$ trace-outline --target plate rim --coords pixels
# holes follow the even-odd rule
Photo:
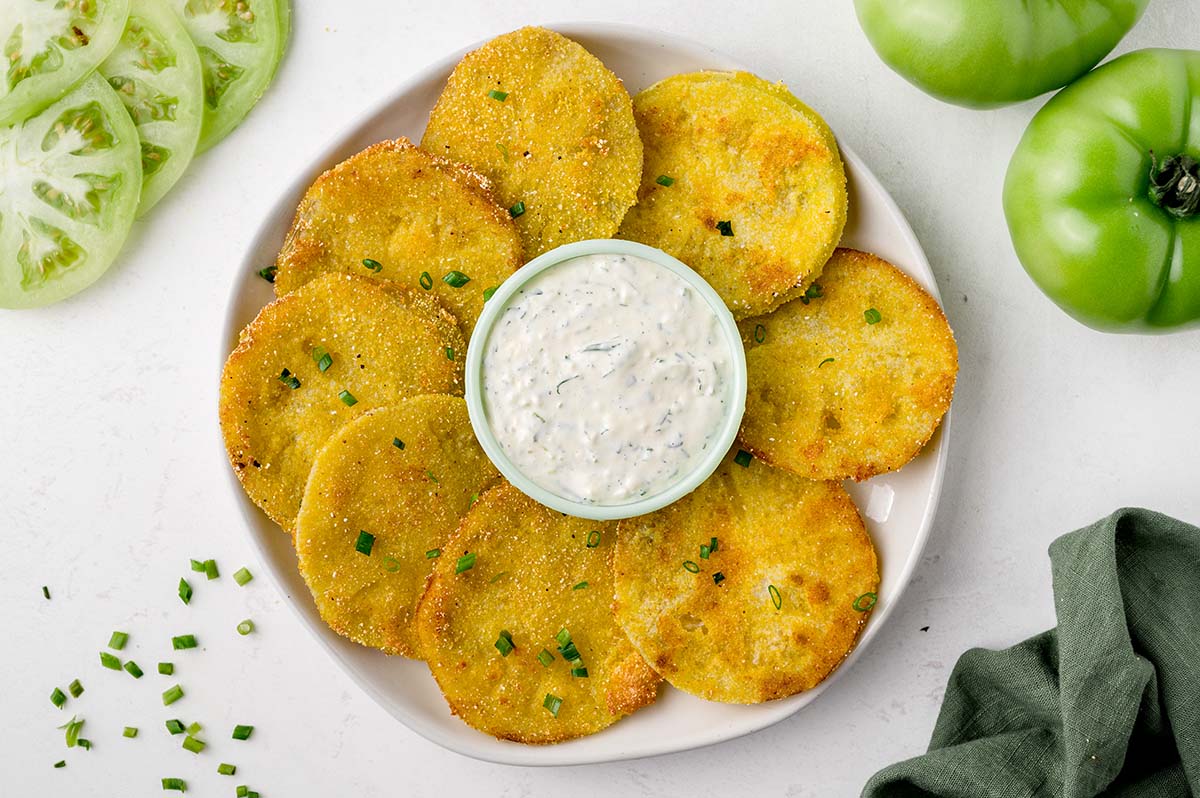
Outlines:
[[[510,766],[556,767],[626,761],[703,748],[758,732],[790,717],[813,703],[854,665],[900,603],[925,549],[939,507],[949,453],[952,406],[947,411],[926,449],[934,449],[935,463],[920,523],[906,559],[899,568],[895,595],[875,612],[851,651],[827,678],[805,693],[754,706],[775,711],[763,713],[762,721],[732,730],[714,729],[704,741],[675,744],[668,740],[633,750],[619,747],[611,752],[582,755],[571,751],[569,742],[554,746],[530,746],[517,743],[495,750],[462,744],[463,737],[427,723],[384,694],[347,661],[293,597],[279,572],[275,558],[256,529],[260,512],[244,492],[231,467],[224,470],[253,547],[271,583],[289,609],[340,670],[377,705],[416,734],[441,747],[479,761]],[[430,62],[407,77],[332,135],[271,203],[250,238],[228,289],[216,356],[218,387],[225,362],[242,326],[235,317],[248,269],[255,272],[255,254],[285,199],[298,195],[333,162],[348,140],[435,73],[451,71],[464,55],[490,40],[493,36],[477,41]],[[691,38],[629,23],[584,21],[544,22],[540,25],[570,37],[608,36],[661,47],[667,44],[698,57],[704,56],[727,65],[722,68],[753,71],[738,59]],[[838,137],[837,142],[844,161],[854,164],[854,177],[873,188],[906,245],[918,256],[913,265],[930,276],[920,283],[944,307],[937,281],[926,254],[904,213],[875,174],[848,144]],[[219,423],[215,423],[215,442],[222,462],[227,464],[228,457]],[[784,703],[802,696],[807,700],[789,705]]]

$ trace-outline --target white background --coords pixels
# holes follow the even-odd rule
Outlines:
[[[440,2],[417,5],[386,0],[301,0],[294,12],[294,41],[272,89],[242,127],[195,163],[179,185],[134,231],[117,265],[91,291],[49,309],[0,315],[0,796],[158,796],[161,776],[185,777],[194,796],[232,796],[236,784],[247,783],[265,796],[646,795],[851,796],[877,768],[925,749],[949,672],[964,648],[1008,645],[1054,624],[1046,546],[1053,538],[1124,505],[1143,505],[1199,522],[1200,332],[1158,337],[1107,336],[1078,326],[1050,304],[1027,279],[1012,253],[999,202],[1005,166],[1021,132],[1041,101],[990,112],[962,110],[927,98],[881,65],[858,28],[849,0],[784,0],[762,3],[608,0],[604,2]],[[813,706],[769,730],[713,748],[631,763],[544,770],[485,765],[441,750],[396,723],[338,672],[275,593],[250,547],[229,486],[215,418],[221,320],[235,266],[268,205],[340,129],[417,69],[457,48],[530,22],[621,20],[688,36],[724,50],[770,79],[783,79],[865,159],[905,211],[933,264],[960,347],[961,366],[945,491],[925,557],[900,605],[865,657]],[[1200,7],[1192,0],[1157,0],[1118,51],[1151,46],[1200,47]],[[142,681],[100,667],[97,656],[114,628],[133,634],[126,652],[147,671]],[[198,757],[181,750],[161,725],[172,716],[205,724],[210,749]],[[93,751],[65,750],[59,729],[73,711],[85,717]],[[51,690],[79,677],[88,691],[61,713],[47,700]],[[224,575],[211,583],[187,573],[188,558],[217,558]],[[196,633],[203,648],[171,653],[171,635]],[[166,710],[158,695],[177,680],[188,697]],[[176,582],[186,574],[197,591],[190,607],[176,599]],[[261,576],[243,589],[230,576],[243,563]],[[228,739],[235,722],[257,726],[249,743]],[[162,658],[176,662],[176,680],[154,672]],[[233,628],[248,616],[259,630],[244,639]],[[221,760],[240,766],[235,779],[214,773]],[[120,737],[125,724],[143,729],[135,741]]]

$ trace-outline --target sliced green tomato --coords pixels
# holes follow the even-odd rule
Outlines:
[[[271,81],[283,50],[284,23],[280,19],[278,0],[168,0],[181,18],[199,54],[204,76],[204,120],[198,151],[205,151],[235,128],[259,99]]]
[[[165,0],[133,0],[128,20],[120,42],[100,67],[100,71],[124,103],[136,126],[141,145],[143,185],[138,215],[143,215],[165,194],[184,172],[196,149],[203,120],[203,78],[199,56],[179,18]]]
[[[74,85],[96,68],[118,41],[128,13],[130,0],[3,0],[0,4],[0,43],[3,47],[3,71],[0,75],[0,126],[12,125],[36,113],[66,93]]]
[[[41,306],[69,297],[92,283],[110,266],[127,235],[138,205],[141,182],[141,156],[136,129],[120,98],[99,74],[93,74],[68,94],[35,116],[16,125],[0,128],[0,307],[21,308]]]

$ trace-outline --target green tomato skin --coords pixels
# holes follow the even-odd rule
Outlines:
[[[1095,329],[1118,332],[1159,332],[1200,324],[1200,216],[1176,219],[1148,196],[1152,162],[1183,154],[1200,159],[1200,51],[1153,49],[1132,52],[1100,67],[1052,98],[1030,123],[1013,156],[1005,180],[1003,203],[1014,248],[1027,273],[1047,296],[1074,318]]]
[[[853,0],[860,24],[881,59],[893,70],[925,92],[944,101],[972,108],[987,108],[1023,101],[1067,84],[1093,67],[1110,52],[1138,20],[1150,0],[922,0]]]

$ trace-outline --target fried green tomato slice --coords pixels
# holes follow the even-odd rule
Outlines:
[[[738,319],[762,313],[781,303],[788,292],[811,281],[829,258],[841,237],[847,214],[846,176],[834,136],[821,117],[780,86],[747,73],[701,72],[672,76],[637,94],[633,107],[645,149],[645,163],[637,202],[622,222],[618,236],[661,248],[689,265],[710,283]]]
[[[612,614],[613,585],[611,560],[615,544],[615,527],[559,514],[537,503],[504,481],[481,496],[442,551],[418,610],[418,627],[424,655],[454,714],[476,729],[502,739],[535,744],[550,744],[594,733],[655,700],[659,679],[636,652]]]
[[[358,643],[408,657],[419,657],[419,645],[413,620],[416,606],[435,563],[430,553],[442,549],[475,498],[499,476],[475,439],[464,399],[445,395],[423,395],[403,400],[394,406],[375,409],[348,423],[327,442],[313,464],[295,527],[295,543],[300,569],[322,618],[334,631]]]
[[[629,96],[620,80],[581,45],[555,32],[537,27],[528,27],[498,37],[465,56],[453,72],[431,115],[421,144],[425,150],[470,165],[492,181],[502,205],[515,217],[528,259],[560,245],[583,239],[612,237],[635,198],[642,165],[642,151]]]
[[[785,304],[772,313],[738,322],[746,352],[748,383],[746,409],[739,435],[744,446],[766,462],[814,479],[863,479],[898,469],[914,458],[931,438],[951,404],[957,373],[957,349],[953,334],[937,302],[900,269],[876,256],[850,249],[838,249],[807,296]]]
[[[392,405],[409,396],[428,393],[463,394],[462,339],[453,316],[430,297],[417,295],[406,289],[346,275],[330,273],[265,306],[241,334],[238,344],[225,363],[220,390],[220,422],[229,459],[248,496],[285,530],[292,531],[311,466],[322,447],[342,425],[375,408]]]
[[[498,285],[522,264],[521,242],[509,213],[497,204],[485,179],[466,167],[427,153],[403,139],[378,142],[323,173],[306,192],[277,260],[276,293],[282,295],[329,271],[374,276],[435,294],[459,319],[467,340],[483,307],[485,291]]]
[[[839,483],[808,480],[753,460],[743,467],[731,452],[714,475],[688,496],[660,511],[620,522],[615,562],[617,619],[644,658],[673,686],[708,700],[747,704],[782,698],[814,687],[833,671],[853,647],[875,599],[879,578],[875,549],[853,502]]]

